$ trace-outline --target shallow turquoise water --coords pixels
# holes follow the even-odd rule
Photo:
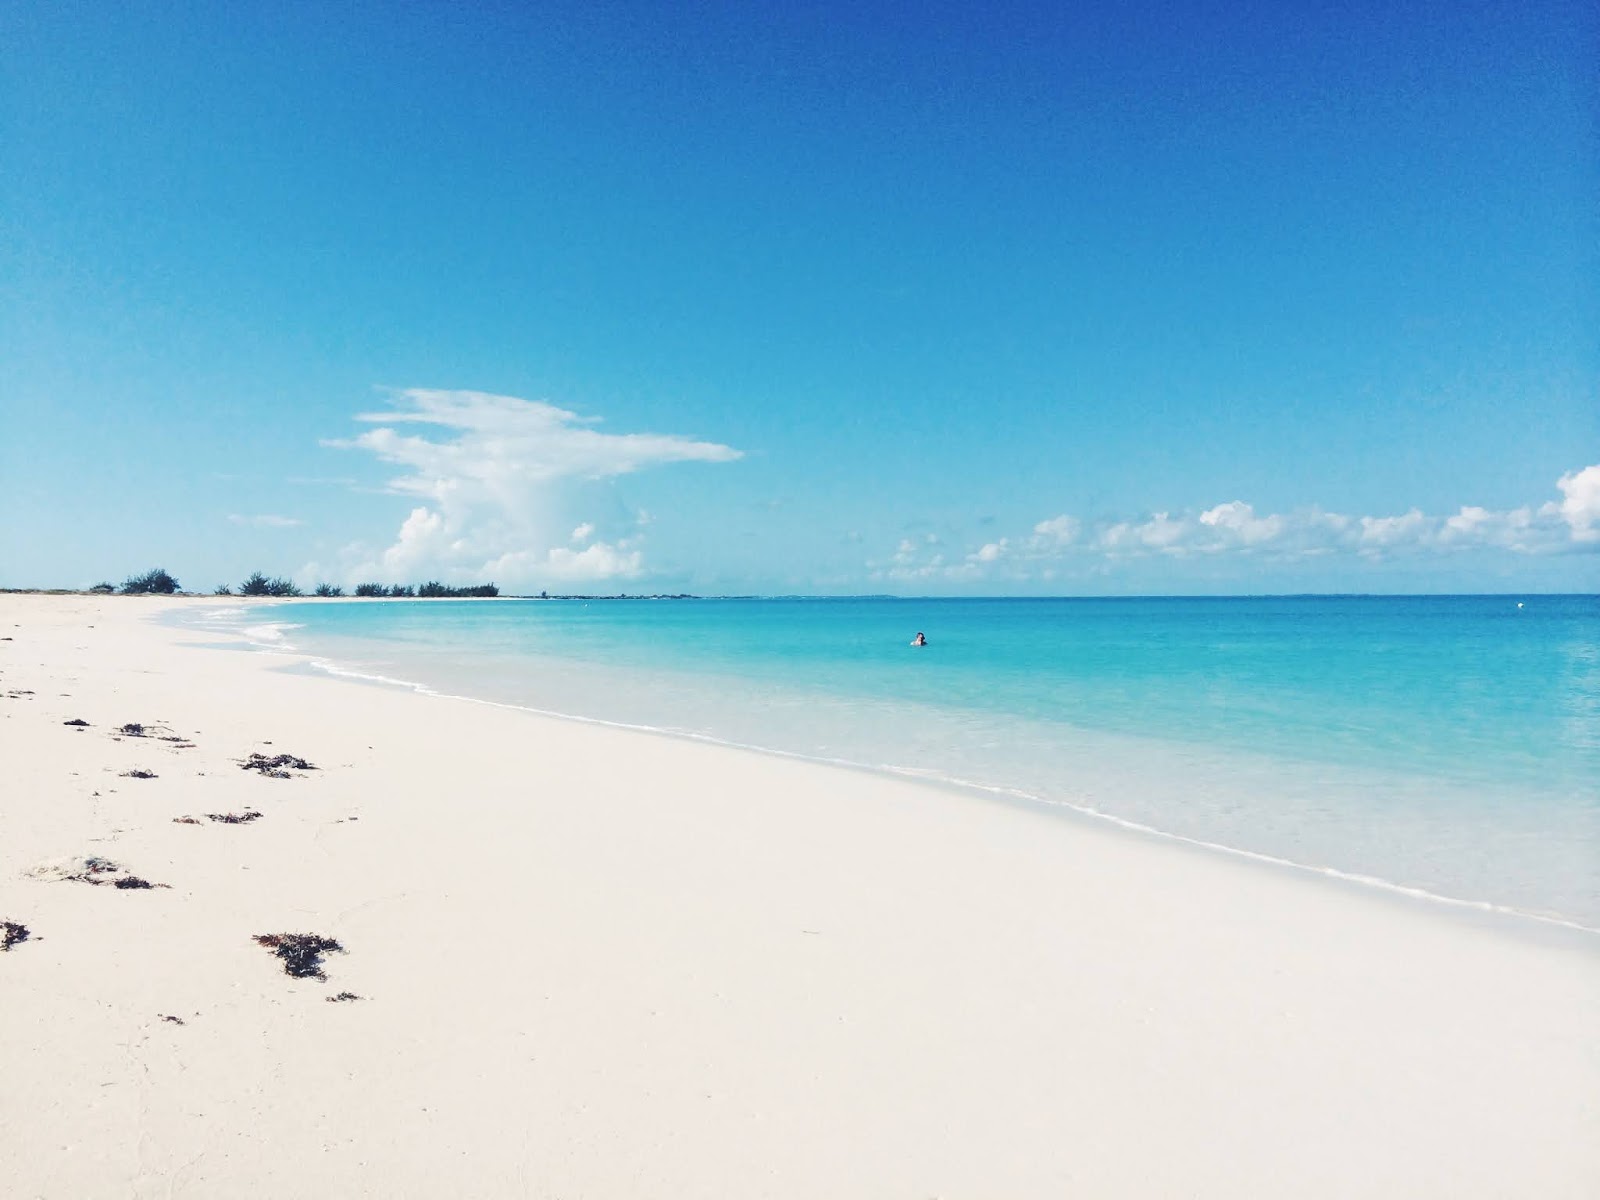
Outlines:
[[[1064,600],[775,600],[302,603],[247,613],[262,638],[280,637],[344,670],[422,684],[435,690],[950,779],[1098,812],[1176,835],[1431,892],[1600,926],[1600,597],[1499,596]],[[907,645],[918,629],[928,633],[928,648]]]

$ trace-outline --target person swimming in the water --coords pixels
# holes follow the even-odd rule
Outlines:
[[[924,633],[919,631],[910,644],[915,647],[922,647],[928,644]]]

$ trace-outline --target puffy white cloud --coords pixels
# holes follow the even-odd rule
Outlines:
[[[1559,505],[1559,512],[1570,528],[1574,539],[1583,542],[1600,541],[1600,463],[1562,476],[1556,484],[1564,496]]]
[[[1154,551],[1178,554],[1187,552],[1195,526],[1188,518],[1173,518],[1168,512],[1159,512],[1146,520],[1138,522],[1118,522],[1103,530],[1099,538],[1100,547],[1112,554],[1140,554]]]
[[[1425,540],[1436,523],[1414,508],[1402,515],[1378,517],[1364,516],[1359,519],[1359,540],[1362,548],[1380,550],[1406,544],[1416,544]]]
[[[1083,526],[1080,520],[1072,516],[1064,514],[1037,523],[1033,528],[1035,546],[1041,547],[1064,547],[1077,541],[1082,531]]]
[[[392,545],[378,555],[356,555],[342,572],[346,578],[409,578],[432,574],[447,579],[493,579],[510,585],[630,577],[643,571],[643,555],[636,543],[595,541],[580,551],[569,547],[596,537],[596,526],[586,521],[573,528],[561,519],[571,492],[583,485],[673,463],[727,463],[743,456],[733,447],[671,434],[602,432],[597,421],[543,402],[473,391],[407,389],[393,393],[390,410],[357,414],[356,420],[376,426],[350,439],[332,439],[324,445],[365,451],[401,470],[387,482],[388,491],[426,501],[407,516]],[[641,511],[638,526],[651,519]]]
[[[996,542],[985,544],[979,550],[968,556],[970,561],[984,564],[996,562],[1006,555],[1009,547],[1009,539],[1001,538]]]
[[[524,551],[510,552],[484,565],[484,573],[497,578],[534,578],[562,583],[596,582],[637,577],[642,571],[642,553],[637,549],[631,549],[626,542],[618,543],[595,542],[578,551],[558,545],[542,552]]]
[[[1285,531],[1287,519],[1281,515],[1274,514],[1259,518],[1250,504],[1235,500],[1215,507],[1200,514],[1199,519],[1200,524],[1220,533],[1226,533],[1245,545],[1257,545],[1272,541]]]

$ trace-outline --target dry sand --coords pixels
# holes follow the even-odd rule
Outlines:
[[[7,1197],[1262,1197],[1600,1196],[1600,954],[1589,936],[1544,934],[909,782],[283,670],[293,656],[223,651],[151,621],[167,600],[0,596],[0,792],[0,914],[33,934],[0,957],[0,1193]],[[338,938],[323,981],[293,978],[251,936],[282,931]],[[59,878],[96,855],[166,888],[122,889]],[[277,780],[239,769],[248,752],[304,755],[318,769]],[[249,824],[216,824],[205,813],[263,813]],[[115,733],[125,721],[161,727],[142,739]]]

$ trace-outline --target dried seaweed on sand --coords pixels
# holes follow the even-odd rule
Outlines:
[[[293,977],[325,980],[326,976],[322,968],[322,955],[331,952],[345,952],[338,940],[314,934],[281,934],[255,935],[257,944],[269,949],[283,961],[285,973]]]
[[[302,758],[288,754],[280,754],[269,757],[253,751],[246,759],[240,761],[241,768],[245,770],[254,770],[267,777],[276,778],[291,778],[290,770],[308,771],[317,769],[314,765]]]

